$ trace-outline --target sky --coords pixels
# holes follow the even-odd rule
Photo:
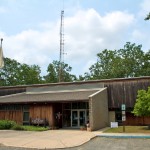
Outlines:
[[[84,73],[89,71],[89,67],[97,61],[97,53],[99,53],[105,49],[113,50],[123,48],[126,42],[136,43],[137,45],[142,44],[142,51],[147,52],[150,48],[150,21],[145,21],[144,19],[150,11],[150,0],[41,0],[0,0],[0,38],[3,38],[3,50],[4,56],[16,60],[21,63],[25,63],[29,65],[39,65],[41,69],[41,75],[46,75],[48,65],[54,60],[59,60],[60,46],[60,35],[59,37],[60,30],[61,10],[64,10],[64,37],[65,41],[64,48],[65,52],[64,57],[64,62],[68,64],[72,67],[72,74],[79,75],[83,75]]]

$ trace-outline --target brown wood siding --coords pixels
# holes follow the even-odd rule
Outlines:
[[[49,104],[45,105],[47,104],[43,105],[45,104],[41,105],[43,104],[39,105],[31,105],[30,108],[29,113],[30,111],[30,118],[37,118],[46,119],[48,122],[50,126],[54,126],[54,122],[53,119],[54,121],[53,114],[53,109],[52,105]]]
[[[150,117],[137,117],[130,113],[126,113],[126,120],[125,124],[128,125],[149,125],[150,123]]]
[[[142,79],[140,80],[124,80],[116,82],[110,82],[112,81],[105,83],[105,85],[104,86],[108,88],[108,100],[109,108],[120,108],[121,106],[121,104],[126,104],[126,107],[129,108],[133,108],[136,100],[137,95],[137,91],[142,89],[147,90],[150,85],[150,79]]]
[[[23,121],[22,115],[23,117],[22,111],[0,111],[0,120],[12,120],[19,124],[22,124],[22,119]]]
[[[150,86],[150,77],[141,77],[137,78],[132,78],[116,79],[98,80],[90,81],[78,82],[62,83],[46,84],[36,85],[20,86],[4,87],[0,87],[0,96],[8,95],[13,94],[19,93],[21,92],[25,92],[27,87],[42,87],[47,86],[64,85],[74,85],[90,83],[90,84],[97,83],[97,82],[104,83],[104,86],[108,88],[108,100],[109,109],[118,108],[120,108],[122,103],[125,103],[128,108],[133,108],[136,100],[137,92],[138,90],[145,89],[147,90],[148,86]]]

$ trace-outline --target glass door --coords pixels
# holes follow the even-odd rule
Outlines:
[[[71,126],[73,127],[77,127],[84,126],[86,123],[86,110],[72,110],[71,119],[72,117],[71,122]]]

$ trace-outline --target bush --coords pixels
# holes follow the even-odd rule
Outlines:
[[[10,129],[17,124],[15,123],[17,122],[6,120],[0,120],[0,128],[1,130]]]
[[[25,130],[30,131],[46,131],[50,129],[48,127],[44,128],[46,127],[34,126],[23,126]]]
[[[14,130],[18,130],[21,131],[26,129],[22,126],[17,124],[11,128]]]
[[[8,130],[9,129],[18,130],[33,131],[45,131],[49,129],[48,127],[44,128],[46,127],[32,126],[26,126],[20,125],[13,121],[7,120],[0,120],[0,130]]]

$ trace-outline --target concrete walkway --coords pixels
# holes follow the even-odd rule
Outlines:
[[[42,132],[26,131],[22,131],[4,130],[0,130],[0,144],[2,144],[6,146],[10,146],[19,147],[30,148],[45,149],[62,148],[73,147],[81,145],[88,141],[92,138],[98,136],[102,137],[121,138],[150,138],[150,134],[129,134],[125,133],[125,134],[120,133],[120,134],[105,133],[101,132],[104,130],[95,131],[93,132],[76,130],[66,129],[63,129],[59,130],[51,130]]]
[[[59,130],[50,130],[42,132],[24,131],[3,130],[0,130],[0,144],[2,144],[6,146],[22,147],[27,148],[36,148],[40,149],[61,148],[72,147],[81,145],[86,142],[90,140],[92,138],[96,136],[93,132],[84,131],[76,130],[68,130],[63,129]]]

